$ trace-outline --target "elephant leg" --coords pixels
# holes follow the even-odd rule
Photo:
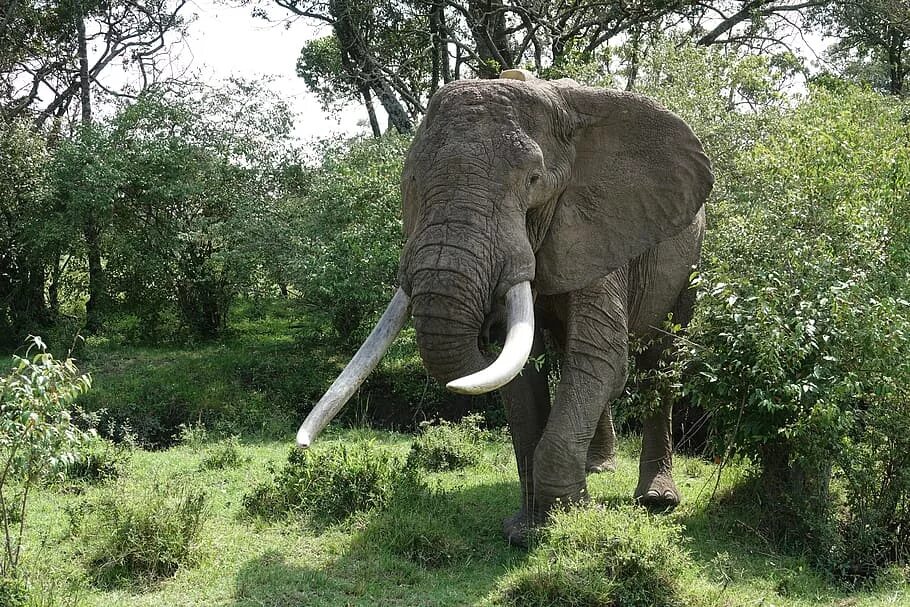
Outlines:
[[[534,453],[544,428],[550,409],[550,400],[547,380],[548,372],[546,366],[538,368],[533,362],[529,362],[522,373],[501,390],[517,464],[521,488],[521,503],[518,511],[503,521],[503,534],[509,542],[524,545],[530,524],[529,513],[534,511],[534,482],[533,465]],[[542,332],[538,329],[535,333],[531,356],[535,358],[544,353],[545,349]]]
[[[565,351],[561,366],[561,379],[550,415],[534,456],[535,522],[542,520],[556,503],[568,504],[585,500],[587,496],[585,469],[589,447],[607,404],[620,394],[626,381],[628,366],[627,362],[628,340],[625,301],[626,297],[625,271],[617,271],[592,287],[569,294],[565,324]]]
[[[611,402],[607,402],[597,424],[594,436],[588,449],[586,461],[586,472],[590,473],[611,472],[616,470],[616,435],[613,420]]]
[[[668,399],[664,399],[656,410],[649,414],[643,421],[643,440],[639,466],[639,479],[634,494],[635,500],[643,506],[658,509],[670,509],[680,504],[680,495],[672,476],[672,459],[673,449],[671,429],[671,418],[672,402]]]
[[[647,507],[658,509],[670,509],[680,504],[680,494],[672,478],[672,459],[673,453],[672,420],[673,396],[667,389],[660,387],[660,405],[643,420],[643,440],[639,468],[639,479],[634,494],[635,501]],[[644,370],[660,368],[661,360],[669,360],[675,355],[673,339],[667,336],[657,337],[636,359],[637,367]],[[695,293],[693,289],[686,288],[680,295],[672,312],[674,320],[683,326],[687,326],[692,317]]]

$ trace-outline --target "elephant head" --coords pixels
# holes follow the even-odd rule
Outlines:
[[[580,86],[572,80],[543,81],[528,77],[526,73],[511,70],[504,79],[458,81],[444,86],[434,95],[409,151],[402,176],[403,221],[407,240],[400,261],[399,279],[401,288],[377,328],[301,428],[297,444],[307,445],[353,393],[405,321],[410,302],[420,353],[430,373],[456,391],[480,393],[506,385],[522,368],[530,351],[533,331],[533,294],[559,294],[579,289],[610,273],[658,242],[671,238],[690,224],[714,185],[709,163],[696,136],[679,117],[645,97],[631,93]],[[491,366],[478,347],[478,337],[502,302],[507,302],[508,338],[498,358]]]

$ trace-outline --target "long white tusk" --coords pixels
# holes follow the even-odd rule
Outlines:
[[[522,370],[530,354],[533,343],[534,324],[533,300],[529,281],[512,286],[506,294],[508,329],[506,338],[502,351],[494,362],[486,368],[467,376],[449,382],[446,387],[454,392],[473,395],[486,393],[499,388],[508,383]]]
[[[308,448],[319,434],[337,414],[378,363],[404,325],[408,317],[409,297],[399,288],[378,323],[349,363],[314,407],[300,427],[296,436],[296,445],[301,448]]]

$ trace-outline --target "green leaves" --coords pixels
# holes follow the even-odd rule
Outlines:
[[[818,88],[800,105],[768,123],[760,141],[736,158],[737,182],[714,204],[690,341],[680,343],[688,373],[683,390],[713,414],[717,453],[736,453],[755,459],[768,469],[776,457],[820,470],[833,463],[850,479],[844,487],[849,519],[831,520],[846,532],[851,527],[883,530],[851,559],[868,563],[872,553],[901,538],[883,531],[905,526],[906,512],[894,505],[910,499],[910,478],[902,472],[910,460],[893,449],[879,447],[881,436],[910,433],[910,420],[891,415],[904,385],[910,385],[910,314],[902,302],[910,288],[906,262],[910,238],[906,225],[910,204],[905,185],[910,177],[910,127],[902,119],[903,105],[868,91],[849,88],[837,93]],[[888,498],[870,506],[864,502],[872,486],[887,487]],[[861,462],[867,476],[856,472]]]
[[[77,460],[77,447],[94,434],[79,429],[72,424],[69,409],[77,397],[89,389],[91,382],[89,375],[80,375],[72,359],[58,361],[46,352],[41,338],[32,337],[32,346],[37,352],[31,355],[13,357],[13,366],[5,376],[0,377],[0,516],[2,523],[4,546],[0,553],[0,577],[15,577],[19,559],[19,547],[23,531],[25,507],[31,487],[55,474],[61,474],[66,466]]]

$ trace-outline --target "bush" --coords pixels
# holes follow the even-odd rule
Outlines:
[[[283,467],[279,471],[272,470],[272,478],[258,485],[242,499],[244,508],[249,515],[265,518],[273,518],[290,513],[304,514],[319,521],[329,522],[340,521],[355,512],[385,506],[397,485],[406,477],[400,458],[369,443],[357,443],[351,446],[333,445],[327,449],[303,450],[292,448]]]
[[[238,437],[234,436],[222,441],[210,448],[201,463],[201,468],[205,470],[210,470],[232,468],[237,468],[243,465],[250,458],[244,458],[240,450]]]
[[[192,564],[197,557],[199,537],[207,514],[205,493],[187,486],[172,486],[156,485],[143,491],[127,492],[122,486],[111,489],[83,501],[69,509],[70,533],[81,541],[85,552],[88,569],[95,582],[102,586],[116,586],[131,583],[147,583],[173,576],[179,567]]]
[[[401,222],[400,175],[409,138],[389,135],[379,139],[372,138],[343,145],[326,144],[320,167],[312,172],[298,210],[300,256],[292,265],[293,280],[305,295],[305,299],[330,322],[335,333],[344,343],[355,344],[363,340],[388,303],[395,290],[399,255],[403,242]]]
[[[79,447],[74,461],[67,463],[63,470],[65,480],[74,481],[99,482],[112,480],[118,477],[129,462],[130,452],[128,447],[97,436],[92,436]]]
[[[480,463],[483,450],[482,444],[483,432],[478,426],[482,419],[482,415],[468,415],[456,424],[442,420],[436,425],[422,424],[422,431],[413,441],[407,462],[409,466],[415,466],[428,471],[437,471],[457,470]]]
[[[695,318],[681,350],[685,367],[684,390],[696,403],[712,411],[716,454],[742,454],[760,463],[766,504],[781,505],[801,527],[799,543],[813,549],[824,565],[846,578],[868,575],[892,559],[905,560],[910,496],[906,440],[910,430],[906,407],[906,386],[910,384],[910,305],[905,298],[910,289],[910,236],[906,184],[910,183],[910,131],[901,102],[847,86],[838,93],[816,88],[810,98],[775,122],[764,138],[738,158],[739,186],[713,205],[713,228],[709,230]],[[781,507],[766,510],[771,519],[782,520]],[[831,535],[842,548],[831,549]],[[846,508],[833,509],[842,500]]]
[[[596,506],[555,513],[549,526],[544,530],[527,563],[507,580],[501,595],[504,603],[523,607],[546,606],[600,607],[616,605],[626,607],[652,607],[681,605],[681,579],[686,569],[692,565],[689,554],[684,548],[681,528],[641,509],[630,506],[612,510]]]
[[[28,604],[29,594],[27,585],[24,580],[18,578],[0,577],[0,606],[7,607],[24,607]]]
[[[459,532],[456,522],[457,510],[453,508],[453,501],[441,490],[433,491],[412,477],[398,486],[398,490],[392,496],[381,514],[372,521],[358,541],[361,546],[370,550],[378,548],[426,568],[443,567],[468,556],[471,552],[470,545]]]
[[[77,397],[90,387],[90,377],[80,374],[72,360],[59,361],[49,354],[40,338],[32,337],[32,347],[38,352],[30,357],[13,356],[13,366],[6,375],[0,377],[0,469],[0,518],[2,522],[4,550],[0,550],[0,579],[15,579],[18,575],[21,544],[30,492],[33,487],[52,478],[59,478],[65,467],[76,460],[79,444],[92,436],[73,425],[69,409]]]

